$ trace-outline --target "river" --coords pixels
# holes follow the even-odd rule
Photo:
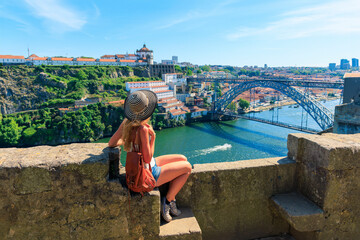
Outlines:
[[[160,155],[176,153],[184,154],[188,159],[191,164],[208,163],[216,162],[235,161],[248,159],[267,158],[287,155],[287,136],[291,133],[298,133],[298,131],[243,119],[239,119],[233,121],[197,123],[182,127],[166,129],[160,131],[156,131],[155,157]],[[301,125],[301,116],[306,116],[301,107],[295,108],[292,106],[285,106],[280,109],[255,113],[255,116],[267,119],[272,119],[277,120],[276,115],[278,111],[278,121]],[[339,104],[339,100],[330,100],[322,104],[334,113],[335,106]],[[307,126],[316,129],[320,129],[316,122],[308,115]],[[121,157],[121,161],[124,165],[126,155],[124,151]],[[105,138],[96,142],[108,142],[109,138]],[[304,118],[303,127],[307,121]]]

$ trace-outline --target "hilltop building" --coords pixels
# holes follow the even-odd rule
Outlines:
[[[81,65],[114,66],[131,66],[131,67],[153,65],[153,51],[148,49],[144,43],[143,48],[136,51],[136,54],[124,54],[104,55],[96,59],[92,58],[78,57],[73,58],[61,57],[40,57],[35,54],[33,54],[26,58],[24,56],[0,55],[0,62],[4,65],[24,64],[29,65],[76,65],[74,66]]]

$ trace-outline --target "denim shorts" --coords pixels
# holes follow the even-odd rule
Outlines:
[[[155,165],[151,168],[153,177],[154,177],[156,181],[156,183],[160,175],[161,169],[162,168],[156,165],[156,161],[155,160]]]

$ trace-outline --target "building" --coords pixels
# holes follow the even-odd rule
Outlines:
[[[24,56],[7,55],[0,55],[0,63],[4,65],[12,65],[25,64],[25,60]]]
[[[174,65],[176,64],[176,62],[172,60],[161,60],[161,64],[165,64]]]
[[[144,44],[142,49],[141,47],[141,49],[136,51],[137,55],[141,57],[139,58],[145,59],[151,66],[153,63],[153,51],[148,49],[146,46],[146,44]]]
[[[329,70],[331,71],[335,71],[336,69],[336,63],[329,63]]]
[[[340,64],[340,69],[344,70],[349,69],[350,69],[350,65],[349,60],[345,59],[341,59]]]
[[[176,89],[176,87],[184,87],[187,85],[187,81],[183,74],[179,73],[167,73],[162,75],[162,78],[165,83],[170,86],[170,89]]]
[[[354,68],[358,68],[359,66],[359,59],[355,58],[352,58],[352,67]]]
[[[33,54],[26,58],[24,56],[0,55],[0,63],[5,65],[14,64],[39,65],[70,65],[74,66],[83,65],[110,66],[129,66],[133,67],[140,66],[145,66],[153,64],[153,51],[148,49],[145,44],[142,49],[136,51],[136,54],[126,54],[104,55],[97,59],[91,58],[79,57],[75,58],[59,57],[40,57],[35,54]],[[164,72],[171,72],[171,66],[170,68],[166,66],[165,69],[155,70],[155,72],[163,71]]]
[[[149,66],[150,69],[150,73],[151,77],[162,77],[163,74],[170,73],[175,73],[175,70],[174,65],[160,64],[154,64]]]
[[[142,90],[148,90],[152,91],[157,94],[158,100],[165,98],[172,97],[174,97],[173,91],[169,90],[169,86],[166,85],[164,81],[145,81],[143,82],[127,82],[126,85],[126,90],[130,92],[131,93],[135,91]]]
[[[172,56],[172,59],[175,63],[176,65],[178,62],[178,56]]]

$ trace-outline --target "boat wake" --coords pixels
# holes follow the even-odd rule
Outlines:
[[[231,146],[233,145],[225,143],[227,144],[222,145],[218,145],[210,148],[199,150],[194,151],[197,153],[196,156],[206,155],[214,152],[221,151],[225,151],[233,147]]]

